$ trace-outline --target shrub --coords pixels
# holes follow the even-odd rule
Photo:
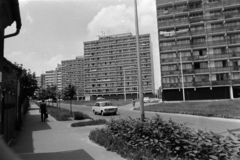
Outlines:
[[[104,119],[97,119],[99,120],[94,120],[82,122],[79,122],[71,124],[72,127],[78,127],[85,126],[98,125],[102,125],[107,123],[108,122]]]
[[[92,118],[85,114],[81,112],[73,112],[74,118],[76,120],[90,119],[92,119]]]
[[[184,160],[189,159],[189,160],[196,159],[217,159],[221,160],[232,159],[233,156],[237,156],[239,153],[240,135],[236,135],[232,133],[225,137],[221,135],[216,134],[212,132],[204,132],[200,130],[196,132],[185,126],[181,124],[176,123],[171,120],[167,121],[163,121],[159,115],[151,119],[146,119],[144,123],[139,120],[133,119],[126,119],[112,120],[107,123],[107,127],[104,129],[91,132],[90,137],[94,142],[98,143],[111,150],[119,153],[124,156],[126,152],[129,152],[125,155],[133,155],[138,157],[140,156],[142,160],[146,156],[151,156],[145,159],[151,159],[159,157],[166,159],[166,157],[177,158]],[[122,147],[119,148],[112,143],[122,143]],[[101,135],[105,133],[105,136]],[[135,147],[138,150],[134,150]]]

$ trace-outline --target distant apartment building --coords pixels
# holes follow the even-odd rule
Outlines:
[[[40,87],[42,86],[42,83],[41,76],[37,76],[36,78],[37,82],[37,86]]]
[[[70,84],[75,86],[76,88],[77,94],[77,98],[79,99],[83,99],[84,97],[84,58],[80,56],[78,57],[76,57],[76,59],[69,60],[65,60],[61,62],[62,66],[62,70],[61,68],[62,74],[62,88],[64,88]]]
[[[136,37],[129,33],[123,33],[125,34],[110,35],[101,37],[97,40],[92,41],[84,42],[84,52],[85,64],[84,68],[85,78],[85,95],[86,99],[95,99],[98,97],[103,97],[109,99],[123,99],[126,92],[127,98],[137,98],[138,88],[138,79],[137,58],[136,41]],[[140,47],[142,75],[143,89],[144,96],[151,96],[154,92],[154,82],[151,46],[150,34],[144,34],[139,36]]]
[[[183,100],[184,95],[186,100],[217,99],[226,99],[240,97],[240,0],[156,0],[157,18],[158,24],[161,71],[162,93],[163,100]],[[183,96],[183,90],[184,89],[185,93]]]
[[[46,71],[45,74],[45,86],[47,87],[50,86],[48,87],[55,85],[56,85],[56,71],[54,70],[49,70],[51,71]]]
[[[58,64],[58,65],[55,71],[55,75],[56,79],[55,80],[57,87],[59,91],[62,90],[62,68],[61,64]]]

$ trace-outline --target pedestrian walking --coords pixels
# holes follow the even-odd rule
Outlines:
[[[41,104],[40,102],[40,106],[41,120],[42,122],[46,120],[47,116],[47,109],[46,105],[45,100],[42,100]]]
[[[135,99],[132,100],[133,108],[135,108]]]

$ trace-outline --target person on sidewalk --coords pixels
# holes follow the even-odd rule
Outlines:
[[[135,99],[132,100],[133,108],[134,110],[135,107]]]
[[[42,122],[46,120],[47,110],[47,109],[46,105],[45,100],[42,100],[41,104],[40,102],[40,106],[41,120]]]

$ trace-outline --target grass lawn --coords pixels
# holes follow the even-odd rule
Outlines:
[[[112,104],[116,106],[123,106],[129,104],[133,103],[132,102],[132,99],[127,99],[126,102],[122,99],[120,100],[109,100],[105,99],[107,100],[100,100],[103,101],[111,101]],[[72,104],[79,105],[93,106],[97,101],[82,101],[80,100],[76,101],[78,100],[74,100],[73,99]],[[71,102],[68,100],[64,101],[61,101],[61,103],[65,103],[69,104]]]
[[[176,113],[185,114],[198,115],[212,117],[214,117],[235,118],[240,119],[240,100],[224,100],[226,101],[222,101],[202,102],[190,102],[170,103],[160,103],[144,107],[146,111],[162,112],[169,113]]]
[[[107,120],[103,119],[97,119],[99,120],[95,120],[87,121],[79,122],[71,124],[72,127],[78,127],[87,126],[98,125],[102,125],[107,123]]]

